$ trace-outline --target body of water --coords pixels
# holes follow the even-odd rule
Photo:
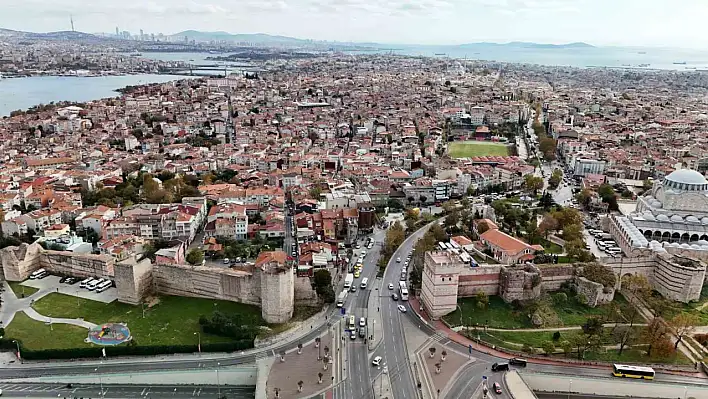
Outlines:
[[[165,82],[185,78],[173,75],[157,75],[145,74],[143,75],[109,76],[101,77],[57,77],[49,76],[0,79],[0,117],[9,115],[11,111],[20,109],[24,110],[35,105],[61,101],[72,101],[81,102],[119,96],[115,90],[126,86]]]

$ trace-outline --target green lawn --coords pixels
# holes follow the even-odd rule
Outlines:
[[[631,348],[623,350],[622,356],[618,355],[618,350],[609,350],[606,352],[587,352],[584,359],[591,360],[604,361],[616,363],[622,362],[647,363],[681,364],[694,364],[691,360],[686,357],[679,350],[668,357],[659,359],[651,358],[646,355],[646,349],[638,348]]]
[[[84,341],[87,336],[87,330],[81,327],[63,324],[52,324],[51,328],[42,322],[36,321],[31,319],[23,312],[18,312],[14,317],[11,323],[5,328],[6,336],[13,338],[20,339],[24,347],[35,350],[44,349],[59,349],[74,348],[88,346]]]
[[[9,285],[15,294],[17,298],[22,298],[22,296],[23,292],[25,296],[29,296],[33,294],[39,290],[39,289],[32,287],[25,286],[21,285],[21,282],[8,282]]]
[[[509,153],[508,146],[504,144],[479,141],[466,141],[462,142],[452,142],[448,143],[448,151],[451,158],[463,158],[481,156],[507,156]]]
[[[226,301],[182,297],[166,296],[161,297],[158,304],[145,310],[145,318],[142,317],[142,307],[129,305],[115,301],[108,304],[56,293],[51,293],[38,301],[32,306],[41,314],[53,317],[76,318],[82,317],[87,321],[98,324],[109,322],[123,322],[127,324],[136,342],[140,345],[194,344],[197,339],[193,334],[201,329],[198,323],[200,315],[210,316],[216,310],[229,314],[240,314],[253,324],[264,325],[259,307]],[[202,343],[230,342],[229,338],[222,337],[201,333]],[[81,339],[85,338],[87,331],[81,328]],[[25,340],[26,336],[11,336]],[[14,326],[15,320],[10,325]]]
[[[475,298],[462,298],[458,300],[458,304],[462,310],[462,321],[460,317],[460,310],[456,309],[453,313],[443,316],[444,320],[452,326],[487,325],[492,328],[514,329],[523,328],[534,328],[528,317],[528,312],[523,310],[515,311],[511,305],[506,303],[499,296],[489,296],[489,307],[485,310],[475,307]],[[561,326],[576,326],[583,325],[589,317],[595,317],[606,318],[610,309],[609,305],[600,306],[591,308],[579,302],[576,297],[571,296],[564,304],[552,304],[551,306],[557,315]],[[621,294],[616,293],[614,301],[623,309],[630,305]]]
[[[512,310],[511,305],[507,304],[498,296],[490,296],[488,309],[479,309],[475,304],[475,298],[462,298],[458,300],[458,304],[462,310],[462,325],[460,318],[460,311],[458,308],[452,313],[442,317],[445,321],[454,326],[466,325],[483,325],[488,324],[489,327],[496,328],[506,328],[510,329],[519,328],[530,328],[532,326],[524,312]]]
[[[563,253],[563,249],[560,245],[556,244],[544,239],[541,239],[539,244],[544,247],[544,252],[548,254],[559,254]]]

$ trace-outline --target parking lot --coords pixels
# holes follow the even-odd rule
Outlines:
[[[29,279],[20,284],[23,285],[36,288],[41,291],[50,292],[57,292],[82,298],[106,303],[110,303],[117,299],[117,291],[115,287],[112,287],[100,293],[79,287],[79,281],[72,285],[60,283],[60,277],[52,275],[50,275],[42,279],[37,279],[33,280]]]

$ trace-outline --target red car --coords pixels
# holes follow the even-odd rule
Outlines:
[[[500,384],[497,382],[496,381],[493,385],[494,392],[497,394],[501,394],[502,392]]]

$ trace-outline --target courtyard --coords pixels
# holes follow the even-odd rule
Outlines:
[[[509,155],[509,146],[505,144],[482,141],[464,141],[460,142],[452,142],[448,143],[448,152],[451,158],[465,158],[483,156],[505,156]]]

